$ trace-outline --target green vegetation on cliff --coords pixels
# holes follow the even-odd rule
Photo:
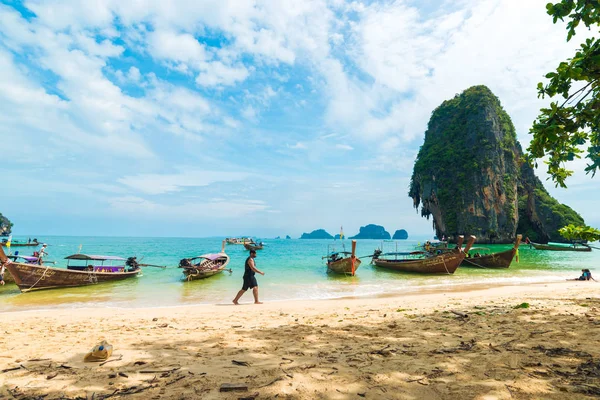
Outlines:
[[[472,234],[478,237],[478,242],[512,242],[518,230],[536,241],[559,240],[558,229],[570,223],[581,224],[584,220],[569,207],[562,205],[549,196],[530,166],[521,162],[522,150],[517,140],[514,125],[498,99],[486,86],[473,86],[450,100],[445,101],[433,111],[425,136],[425,141],[418,154],[410,184],[409,195],[413,200],[415,208],[421,207],[421,215],[428,218],[433,216],[433,225],[438,237],[447,236],[453,238],[461,234]]]
[[[6,236],[10,234],[13,226],[13,223],[8,220],[8,218],[7,218],[0,213],[0,236]]]
[[[535,242],[541,242],[545,243],[549,241],[556,242],[563,242],[564,240],[558,230],[560,227],[571,224],[578,225],[583,225],[584,221],[582,217],[567,205],[563,205],[549,195],[547,191],[542,187],[538,186],[534,191],[534,198],[537,217],[542,226],[553,227],[550,231],[543,229],[536,223],[534,219],[528,217],[528,194],[526,193],[519,197],[519,215],[522,216],[519,220],[517,231]]]

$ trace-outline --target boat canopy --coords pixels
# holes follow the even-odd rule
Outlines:
[[[75,254],[65,257],[65,259],[72,260],[88,260],[105,261],[112,260],[125,261],[125,259],[117,256],[92,255],[80,254]]]
[[[190,260],[199,259],[201,258],[206,259],[213,261],[218,259],[224,256],[223,253],[216,253],[214,254],[207,254],[191,258]]]

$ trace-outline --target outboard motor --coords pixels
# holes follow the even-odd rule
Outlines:
[[[137,261],[137,257],[129,257],[126,261],[126,265],[128,266],[130,271],[132,271],[138,269],[139,269],[139,264]]]
[[[192,266],[189,259],[182,259],[181,261],[180,259],[179,267],[181,268],[192,267]]]
[[[378,249],[374,250],[373,257],[371,258],[375,259],[378,259],[381,254],[382,254],[382,250]]]

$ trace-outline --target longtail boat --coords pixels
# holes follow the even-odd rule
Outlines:
[[[327,265],[328,271],[336,273],[345,274],[354,276],[356,271],[361,264],[361,260],[356,257],[356,240],[352,240],[352,252],[348,252],[344,251],[340,252],[333,251],[328,253],[327,258]]]
[[[111,256],[76,254],[67,257],[67,268],[61,268],[51,267],[47,265],[40,265],[11,261],[0,247],[0,262],[11,274],[22,293],[36,290],[83,286],[106,282],[121,280],[133,277],[139,274],[140,270],[138,265],[126,266],[123,258]],[[70,265],[71,260],[83,261],[83,265]],[[115,266],[113,262],[119,262]]]
[[[244,243],[244,246],[246,250],[262,250],[263,248],[263,243],[261,242],[257,244],[254,244]]]
[[[531,246],[538,250],[562,251],[590,252],[592,251],[592,248],[587,245],[582,243],[580,244],[574,244],[570,246],[553,245],[547,244],[541,244],[533,242],[530,242]]]
[[[395,256],[394,259],[378,258],[386,254],[376,255],[373,258],[373,262],[376,266],[399,271],[429,274],[453,274],[458,267],[473,244],[476,238],[474,236],[470,236],[464,251],[461,249],[464,238],[461,234],[458,239],[457,246],[454,251],[431,256],[428,256],[420,252],[403,253],[402,255],[409,256],[417,256],[420,258],[408,258],[398,259],[398,253],[391,253]]]
[[[229,256],[225,253],[225,241],[223,241],[221,252],[213,254],[206,254],[190,258],[182,259],[178,267],[183,268],[183,273],[186,281],[189,281],[203,279],[210,277],[225,271],[230,260]]]
[[[517,253],[522,237],[519,233],[516,238],[513,248],[502,252],[487,254],[475,257],[467,255],[462,261],[461,266],[485,268],[509,268],[510,265],[514,257]]]
[[[34,241],[36,242],[19,242],[11,241],[11,243],[10,247],[36,247],[40,245],[40,242]],[[2,247],[7,247],[8,243],[8,241],[3,241],[0,243]]]
[[[227,244],[237,245],[241,245],[245,243],[252,244],[254,244],[254,241],[250,238],[227,238],[225,239]]]

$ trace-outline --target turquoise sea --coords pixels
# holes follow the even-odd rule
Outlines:
[[[578,277],[582,268],[590,268],[593,275],[600,275],[600,249],[589,253],[540,251],[523,244],[519,251],[520,263],[514,262],[508,270],[493,270],[461,267],[452,275],[423,276],[384,270],[370,265],[370,259],[364,259],[355,277],[328,274],[323,258],[330,244],[342,251],[342,243],[350,251],[351,241],[283,239],[265,239],[265,249],[258,252],[257,267],[267,275],[258,277],[261,300],[271,301],[311,299],[326,299],[408,293],[424,290],[443,290],[466,285],[474,287],[541,282],[553,282]],[[46,290],[21,294],[14,284],[0,287],[0,311],[58,308],[97,307],[153,307],[189,304],[228,304],[241,287],[244,263],[248,253],[242,245],[226,245],[226,252],[232,257],[229,267],[233,270],[201,281],[184,282],[178,264],[180,259],[220,251],[222,238],[159,238],[38,236],[39,240],[48,243],[48,261],[57,261],[57,266],[65,265],[64,257],[78,252],[81,245],[81,253],[137,257],[143,263],[166,265],[167,269],[144,267],[142,276],[124,281],[76,288]],[[374,249],[382,247],[385,252],[413,250],[422,240],[407,240],[392,242],[373,240],[358,240],[357,256],[372,254]],[[484,245],[492,251],[508,250],[513,245]],[[12,247],[12,252],[18,250],[21,255],[30,255],[34,249]],[[250,302],[252,297],[248,291],[240,302]],[[24,241],[28,238],[14,236],[13,240]]]

